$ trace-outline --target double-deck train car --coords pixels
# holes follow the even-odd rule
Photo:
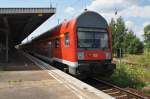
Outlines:
[[[110,30],[106,21],[102,16],[95,12],[91,11],[85,11],[77,17],[69,21],[65,21],[59,25],[49,30],[36,38],[32,40],[32,42],[28,44],[22,45],[25,50],[35,54],[39,56],[52,62],[58,62],[65,65],[68,69],[69,73],[75,75],[95,75],[110,76],[113,72],[115,68],[115,64],[112,63],[112,35]]]

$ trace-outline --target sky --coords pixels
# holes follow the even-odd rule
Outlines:
[[[112,17],[113,18],[117,18],[120,16],[124,18],[125,24],[128,28],[128,29],[133,30],[136,36],[142,40],[143,40],[143,37],[142,36],[144,32],[143,31],[144,26],[145,26],[148,24],[150,24],[150,0],[0,0],[0,7],[49,7],[51,3],[53,7],[56,7],[56,14],[54,15],[45,22],[28,37],[28,40],[35,37],[48,30],[62,22],[66,19],[67,20],[68,20],[78,15],[83,12],[86,7],[89,10],[95,11],[102,15],[107,21],[109,23]],[[27,41],[27,39],[25,39],[22,43],[28,42]],[[115,17],[115,11],[119,12],[118,13]],[[59,19],[59,23],[58,21]]]

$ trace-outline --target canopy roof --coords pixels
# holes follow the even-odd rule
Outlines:
[[[54,14],[55,14],[56,10],[55,8],[0,8],[0,38],[3,42],[5,39],[4,35],[7,33],[9,33],[9,39],[10,39],[14,42],[12,43],[18,44],[31,33],[38,27],[46,20]]]

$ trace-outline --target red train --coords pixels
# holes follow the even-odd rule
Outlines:
[[[115,68],[115,64],[112,63],[112,35],[110,30],[106,21],[102,16],[95,12],[90,11],[86,11],[77,17],[69,21],[65,21],[61,24],[46,32],[34,39],[32,41],[30,44],[22,45],[25,50],[35,54],[39,56],[52,62],[58,62],[64,64],[68,69],[69,73],[73,74],[74,75],[97,75],[110,76]]]

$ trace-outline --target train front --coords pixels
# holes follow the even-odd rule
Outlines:
[[[92,75],[94,76],[98,75],[105,76],[110,76],[113,72],[115,68],[115,64],[112,63],[112,37],[111,33],[108,28],[108,25],[106,21],[102,16],[95,12],[94,12],[89,11],[85,12],[78,17],[76,23],[77,31],[76,29],[77,37],[77,49],[78,67],[78,72],[82,74],[88,75]]]

